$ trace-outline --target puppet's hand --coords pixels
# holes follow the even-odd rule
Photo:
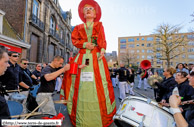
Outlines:
[[[90,50],[94,49],[94,44],[92,43],[87,43],[86,46],[86,48]]]
[[[101,51],[99,59],[100,61],[102,59],[104,55],[104,51]]]

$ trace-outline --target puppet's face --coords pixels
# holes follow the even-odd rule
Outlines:
[[[89,19],[91,18],[94,19],[96,18],[96,13],[94,8],[90,5],[85,5],[83,10],[84,14],[84,18]]]

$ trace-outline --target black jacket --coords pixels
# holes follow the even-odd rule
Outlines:
[[[119,81],[121,82],[128,81],[129,74],[129,70],[124,67],[122,67],[116,71],[119,75]]]
[[[161,101],[162,99],[166,100],[167,103],[169,99],[169,98],[172,94],[173,89],[177,86],[177,82],[175,80],[173,76],[167,79],[165,77],[164,80],[160,83],[156,82],[155,84],[158,86],[159,92],[159,97],[157,101]]]
[[[116,69],[112,69],[110,70],[111,78],[116,78],[117,72],[117,70]]]
[[[6,68],[8,69],[6,70],[4,75],[0,76],[0,81],[3,83],[1,84],[6,86],[6,90],[13,90],[18,89],[19,83],[19,75],[20,67],[16,62],[15,67],[9,60],[10,67]]]
[[[179,92],[179,96],[183,97],[184,98],[180,101],[186,101],[191,100],[191,96],[193,95],[193,86],[192,88],[189,84],[189,81],[187,80],[183,82],[182,83],[177,85],[178,87]],[[183,110],[186,110],[187,109],[189,105],[184,105],[182,106]]]
[[[189,111],[188,109],[185,116],[187,123],[188,121],[189,126],[187,127],[194,127],[194,104],[190,104],[189,107]],[[194,99],[194,95],[190,98]]]

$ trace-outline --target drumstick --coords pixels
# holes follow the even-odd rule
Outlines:
[[[29,114],[28,114],[24,120],[25,120],[30,117],[32,113],[33,113],[41,106],[49,100],[48,98],[45,98],[44,101],[42,101],[40,105],[39,105]]]
[[[24,114],[11,116],[11,118],[24,117],[30,114],[31,113],[26,113],[28,114]],[[39,112],[35,112],[30,115],[38,115],[43,114]]]
[[[19,92],[23,90],[21,89],[17,90],[6,90],[7,93],[15,92]]]

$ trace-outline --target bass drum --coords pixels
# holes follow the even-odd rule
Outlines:
[[[142,97],[129,96],[122,101],[120,106],[113,118],[115,124],[119,127],[175,127],[175,122],[171,113],[170,113],[168,108],[161,108],[159,107],[157,102],[153,101],[150,99],[140,98]]]
[[[23,108],[22,104],[15,101],[10,101],[8,100],[7,102],[10,113],[11,116],[20,115],[22,114]],[[14,118],[13,117],[13,119],[14,119]]]

